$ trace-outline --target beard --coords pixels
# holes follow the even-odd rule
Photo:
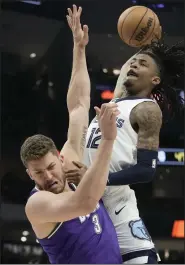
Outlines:
[[[124,85],[127,92],[128,97],[129,96],[133,96],[135,94],[134,87],[132,80],[128,79],[126,81],[125,79]]]
[[[58,180],[57,183],[50,187],[46,184],[43,186],[42,186],[35,182],[36,187],[41,191],[46,191],[51,192],[55,194],[58,194],[64,192],[66,188],[67,181],[68,180],[64,179],[61,181]]]
[[[127,87],[131,87],[132,85],[132,81],[130,79],[126,79],[124,82],[124,85],[127,89]]]

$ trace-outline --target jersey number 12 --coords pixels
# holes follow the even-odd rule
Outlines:
[[[92,130],[87,144],[86,148],[92,148],[97,149],[99,145],[99,143],[97,143],[101,138],[101,133],[100,128],[92,128]],[[119,129],[123,127],[124,121],[123,119],[119,118],[117,118],[116,123],[118,129],[119,127]]]
[[[100,129],[98,128],[93,128],[88,141],[86,148],[93,148],[97,149],[99,145],[97,142],[101,139],[101,135],[97,135],[98,134],[100,133]],[[95,136],[96,134],[97,136]]]

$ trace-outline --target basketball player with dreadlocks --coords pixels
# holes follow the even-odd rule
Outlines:
[[[118,131],[116,140],[114,143],[110,167],[109,179],[106,190],[103,197],[104,204],[115,226],[118,238],[120,249],[124,263],[137,264],[154,264],[158,262],[158,256],[156,252],[154,244],[139,214],[135,193],[128,185],[152,181],[156,171],[157,158],[159,145],[159,135],[163,120],[166,116],[166,113],[174,114],[176,110],[180,107],[180,103],[173,87],[177,80],[183,72],[184,67],[183,63],[184,59],[184,53],[177,46],[169,47],[162,41],[156,41],[144,47],[123,66],[117,84],[115,91],[115,98],[113,101],[117,103],[120,114],[117,118],[117,125]],[[86,146],[84,161],[87,167],[92,165],[101,136],[96,116],[90,124],[87,135]],[[79,164],[79,170],[68,172],[67,176],[70,181],[81,177],[84,171],[82,164]]]

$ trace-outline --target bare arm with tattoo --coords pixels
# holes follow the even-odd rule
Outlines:
[[[141,149],[153,150],[157,151],[159,146],[159,135],[162,123],[162,114],[160,109],[158,105],[152,102],[145,102],[138,104],[131,112],[130,117],[130,121],[133,127],[136,126],[138,129],[138,140],[137,147],[138,149],[143,148]]]

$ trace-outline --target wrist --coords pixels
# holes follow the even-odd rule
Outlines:
[[[102,136],[101,138],[101,142],[107,144],[112,145],[113,144],[115,139],[108,139]]]
[[[86,47],[87,46],[81,45],[83,44],[78,44],[74,42],[74,46],[73,50],[81,52],[84,52]]]

